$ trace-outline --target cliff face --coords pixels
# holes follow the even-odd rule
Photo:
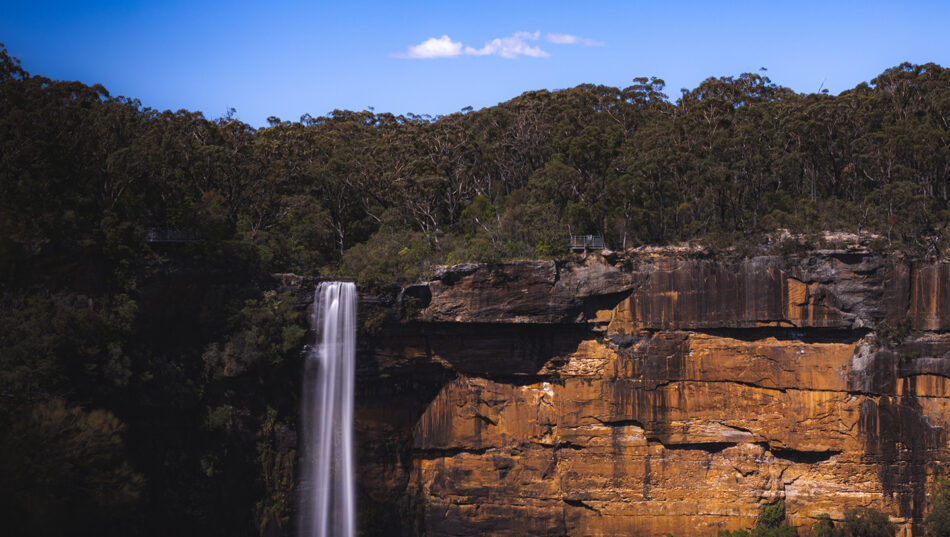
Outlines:
[[[472,535],[714,535],[717,530],[752,526],[762,504],[784,497],[790,522],[808,534],[815,515],[824,512],[839,520],[850,507],[870,506],[888,513],[909,533],[920,534],[930,482],[946,472],[950,397],[950,318],[950,264],[920,264],[870,254],[826,252],[800,258],[766,257],[732,261],[646,257],[559,264],[545,261],[456,266],[437,273],[435,280],[405,289],[403,322],[391,323],[361,351],[357,427],[360,446],[360,486],[364,528],[381,534]],[[399,514],[403,526],[382,521]]]

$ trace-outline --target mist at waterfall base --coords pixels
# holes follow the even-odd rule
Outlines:
[[[299,532],[299,537],[353,537],[355,533],[355,499],[353,445],[353,413],[357,295],[355,284],[350,282],[323,282],[316,287],[311,322],[316,335],[315,345],[309,350],[305,361],[302,414],[304,435]]]

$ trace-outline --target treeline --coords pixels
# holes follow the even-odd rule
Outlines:
[[[670,101],[661,80],[640,78],[624,89],[587,85],[565,90],[530,92],[491,108],[435,118],[343,111],[255,129],[229,116],[209,120],[198,112],[152,110],[133,99],[112,96],[102,87],[31,76],[0,46],[0,484],[0,507],[11,535],[155,534],[210,535],[289,534],[292,523],[298,380],[306,323],[292,296],[277,293],[268,273],[356,276],[363,287],[417,278],[433,263],[563,255],[567,234],[602,234],[612,249],[693,240],[716,246],[754,244],[779,227],[804,236],[826,229],[877,233],[882,246],[933,256],[946,255],[950,137],[950,71],[939,66],[902,64],[841,95],[797,94],[757,73],[710,80]],[[195,242],[167,245],[146,242],[149,230],[195,233]]]
[[[2,206],[7,247],[27,254],[47,239],[84,241],[97,231],[118,240],[124,225],[131,240],[148,228],[193,229],[210,241],[236,241],[248,247],[266,270],[314,273],[319,267],[366,277],[411,277],[424,264],[558,254],[566,234],[602,234],[612,249],[697,239],[716,244],[750,242],[779,227],[801,234],[823,230],[867,231],[882,235],[889,244],[935,254],[943,251],[950,173],[950,72],[940,66],[904,64],[837,96],[796,93],[757,73],[709,80],[669,101],[662,80],[638,78],[627,88],[584,85],[567,90],[530,92],[494,107],[435,118],[343,111],[290,123],[271,117],[270,126],[257,130],[229,117],[210,120],[195,112],[158,112],[129,99],[111,97],[104,88],[29,76],[4,55],[2,111]]]

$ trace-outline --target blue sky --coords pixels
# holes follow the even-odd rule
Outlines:
[[[950,64],[950,1],[893,2],[776,1],[736,2],[559,2],[374,2],[282,1],[262,2],[138,1],[60,2],[0,0],[0,40],[28,71],[53,78],[103,84],[112,94],[135,97],[151,108],[200,110],[212,119],[235,107],[237,118],[259,127],[271,115],[294,121],[306,112],[317,117],[338,108],[437,115],[494,105],[529,90],[567,88],[584,82],[624,87],[636,76],[657,76],[667,81],[667,93],[675,98],[681,88],[693,88],[706,77],[735,75],[765,67],[771,80],[800,92],[815,92],[823,85],[835,94],[902,62]]]

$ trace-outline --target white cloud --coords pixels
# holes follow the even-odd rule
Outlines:
[[[496,38],[488,42],[481,49],[477,49],[470,47],[465,47],[465,54],[477,56],[496,55],[511,59],[521,55],[538,58],[545,58],[551,55],[539,47],[530,45],[527,41],[534,41],[540,38],[540,30],[532,33],[528,32],[517,32],[510,37]]]
[[[462,54],[463,46],[460,42],[454,42],[446,34],[439,38],[430,38],[417,45],[410,46],[405,53],[395,56],[412,59],[425,59],[454,57]]]
[[[463,55],[476,56],[498,56],[510,59],[522,56],[537,58],[547,58],[551,55],[539,46],[530,43],[541,39],[541,31],[530,32],[520,31],[508,37],[496,38],[486,42],[484,46],[480,48],[465,46],[460,42],[453,41],[448,35],[444,35],[439,38],[430,38],[417,45],[408,47],[406,52],[392,55],[399,58],[416,59],[449,58]],[[555,33],[549,33],[544,36],[546,41],[555,44],[577,44],[587,46],[604,46],[603,42],[567,34]]]
[[[599,41],[587,38],[583,38],[569,34],[555,33],[549,33],[545,35],[545,40],[551,43],[558,44],[580,44],[586,46],[603,46],[606,44],[603,41]]]

